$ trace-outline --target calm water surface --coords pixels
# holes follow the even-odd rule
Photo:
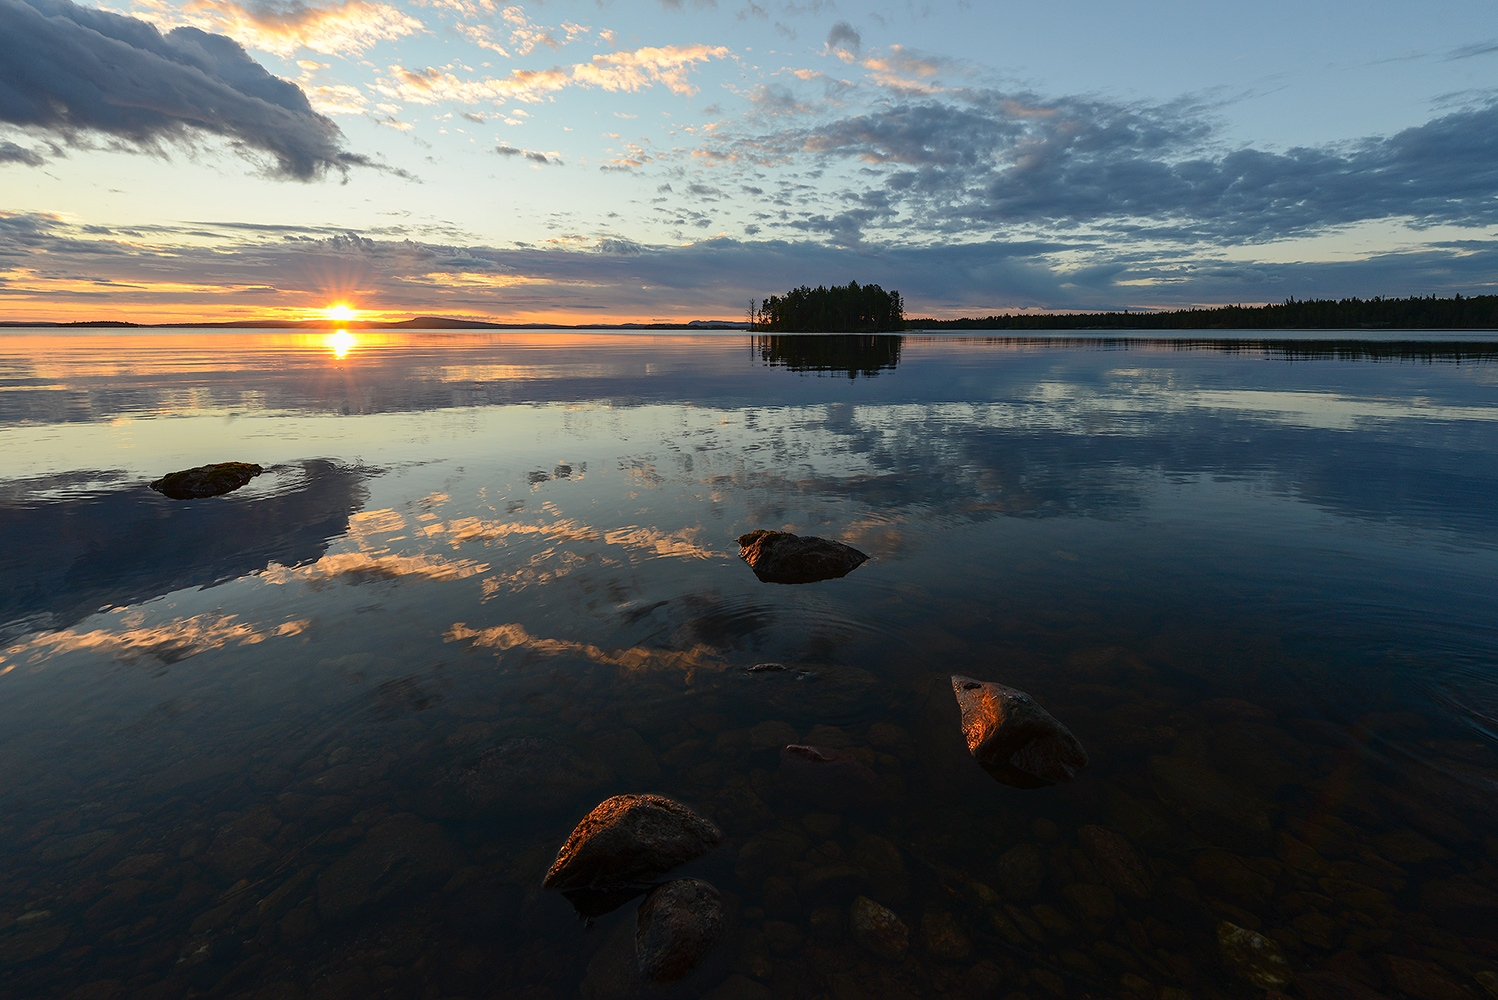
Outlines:
[[[1377,341],[844,338],[571,334],[20,333],[0,338],[0,997],[582,998],[1261,997],[1272,979],[1292,998],[1498,997],[1498,343]],[[717,885],[729,911],[727,936],[675,987],[641,986],[634,970],[635,901],[587,922],[539,882],[567,833],[600,800],[624,792],[658,792],[689,804],[724,830],[717,849],[679,871]],[[1025,689],[1085,743],[1092,762],[1075,783],[1028,791],[996,783],[966,753],[949,678],[956,672]],[[735,536],[761,527],[841,539],[872,557],[846,578],[795,587],[761,583],[739,558]],[[779,751],[794,742],[850,751],[879,777],[873,793],[788,780]],[[269,471],[229,496],[176,503],[146,487],[168,471],[224,460],[260,462]],[[850,904],[862,894],[890,909],[909,931],[903,958],[876,956],[850,930]]]

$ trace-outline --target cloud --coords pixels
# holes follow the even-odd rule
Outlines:
[[[38,166],[44,164],[44,158],[33,150],[7,141],[0,141],[0,164],[9,163],[19,163],[32,166]]]
[[[102,133],[149,152],[165,141],[185,141],[201,133],[222,136],[241,154],[269,156],[273,176],[306,181],[355,165],[373,166],[367,158],[343,150],[341,132],[331,120],[313,110],[305,94],[294,84],[269,74],[232,39],[183,26],[162,35],[153,25],[135,18],[77,6],[67,0],[0,0],[0,121],[76,143],[89,133]]]
[[[163,4],[148,18],[159,25],[185,23],[207,30],[217,30],[248,46],[288,57],[300,47],[332,55],[358,54],[382,41],[387,41],[424,31],[421,22],[394,7],[365,0],[346,0],[323,5],[302,3],[297,0],[192,0],[180,8]]]
[[[853,240],[870,228],[906,234],[968,233],[998,226],[1087,226],[1132,236],[1226,244],[1275,240],[1372,220],[1401,219],[1420,224],[1488,225],[1498,219],[1498,102],[1454,112],[1388,136],[1375,136],[1349,143],[1275,151],[1252,148],[1222,149],[1209,108],[1187,102],[1160,105],[970,89],[893,102],[856,114],[824,119],[808,113],[805,124],[760,135],[719,134],[702,151],[722,159],[769,165],[812,159],[827,164],[863,165],[866,178],[833,197],[801,197],[808,211],[800,226],[829,232]]]
[[[447,71],[433,68],[414,70],[398,66],[391,66],[392,80],[376,89],[399,100],[426,104],[449,100],[465,103],[512,100],[538,101],[545,95],[571,86],[594,87],[609,91],[638,91],[660,83],[676,94],[687,96],[697,92],[686,77],[696,63],[729,55],[728,48],[699,45],[651,47],[595,55],[589,62],[542,70],[517,69],[507,77],[464,80]]]
[[[861,35],[847,21],[837,21],[829,30],[826,41],[827,52],[835,53],[846,62],[852,62],[860,55],[862,42]]]
[[[1340,261],[1257,259],[1239,250],[1151,244],[1081,233],[1047,239],[952,239],[925,246],[901,239],[832,247],[813,229],[797,239],[704,239],[673,246],[629,243],[609,234],[549,248],[435,243],[403,238],[400,230],[376,236],[193,225],[191,229],[108,239],[92,236],[77,224],[50,216],[0,214],[0,310],[16,318],[53,318],[66,307],[78,318],[186,319],[209,309],[300,309],[324,298],[330,279],[356,290],[362,308],[522,322],[554,321],[591,314],[603,321],[664,317],[736,318],[747,300],[806,283],[870,282],[902,291],[910,315],[984,315],[1014,309],[1112,309],[1277,301],[1287,298],[1472,294],[1498,288],[1498,247],[1485,240],[1458,241]]]
[[[563,165],[559,155],[555,153],[547,154],[532,150],[521,149],[507,144],[501,144],[495,147],[494,152],[500,155],[509,157],[514,156],[521,156],[528,160],[541,165]]]

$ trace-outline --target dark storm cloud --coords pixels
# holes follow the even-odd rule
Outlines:
[[[875,180],[842,191],[840,208],[808,213],[797,226],[853,241],[871,227],[917,223],[925,231],[961,232],[1006,224],[1087,225],[1143,237],[1229,243],[1283,238],[1369,220],[1407,219],[1418,225],[1498,223],[1498,102],[1459,110],[1388,136],[1282,151],[1247,148],[1224,150],[1217,144],[1210,109],[1191,104],[1151,105],[980,91],[963,91],[907,101],[859,114],[732,142],[718,152],[749,162],[778,162],[795,155],[864,163]]]
[[[66,0],[0,0],[0,121],[77,142],[88,133],[101,133],[142,149],[155,149],[164,141],[182,141],[204,132],[224,137],[242,153],[269,155],[274,176],[307,181],[352,165],[372,165],[365,157],[342,150],[342,133],[330,119],[315,112],[298,86],[268,73],[231,38],[181,26],[163,35],[152,25],[138,19],[76,5]]]

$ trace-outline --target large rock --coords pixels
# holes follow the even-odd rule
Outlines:
[[[679,879],[656,887],[646,897],[638,909],[635,941],[637,962],[641,973],[650,980],[662,982],[680,979],[721,938],[724,924],[723,904],[717,889],[707,882],[695,879]]]
[[[151,489],[176,500],[212,497],[228,493],[240,488],[265,470],[258,464],[238,462],[226,462],[197,467],[168,474],[150,484]]]
[[[651,880],[707,852],[722,839],[718,828],[682,804],[656,795],[626,795],[612,797],[594,808],[571,833],[543,881],[544,887],[559,889],[610,888]]]
[[[992,682],[985,682],[954,674],[951,682],[961,711],[962,728],[972,755],[999,781],[1016,787],[1036,788],[1071,780],[1089,762],[1086,751],[1070,731],[1024,692]]]
[[[1078,837],[1085,851],[1108,885],[1115,891],[1146,900],[1153,893],[1154,879],[1129,841],[1116,832],[1098,825],[1085,825],[1078,830]]]
[[[782,747],[780,754],[780,772],[788,792],[796,797],[835,810],[878,803],[888,799],[888,792],[876,773],[849,751],[825,747],[792,744]]]
[[[747,562],[761,581],[788,584],[806,583],[842,577],[866,561],[869,556],[841,542],[810,536],[800,536],[786,532],[758,530],[741,536],[737,540],[741,547],[741,557]]]

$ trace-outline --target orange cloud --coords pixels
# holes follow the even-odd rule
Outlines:
[[[334,56],[361,53],[375,44],[424,31],[423,23],[390,5],[362,0],[345,0],[322,6],[293,3],[253,6],[231,0],[192,0],[181,8],[156,0],[142,4],[153,11],[142,17],[157,24],[175,26],[185,21],[195,27],[227,34],[247,46],[287,57],[301,47]]]
[[[375,88],[390,97],[408,102],[428,104],[450,100],[465,103],[512,100],[539,101],[543,95],[572,86],[595,87],[610,91],[638,91],[659,83],[680,96],[696,93],[687,76],[696,63],[730,55],[727,47],[699,45],[651,47],[594,56],[590,62],[542,70],[517,69],[507,77],[466,80],[437,68],[413,69],[392,65],[390,81]]]

